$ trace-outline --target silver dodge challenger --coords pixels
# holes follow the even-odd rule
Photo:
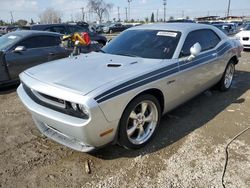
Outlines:
[[[235,66],[238,62],[242,49],[240,41],[228,38],[223,32],[213,26],[189,23],[160,24],[144,25],[128,29],[114,39],[99,52],[94,52],[59,60],[31,68],[20,74],[21,85],[16,89],[21,100],[31,113],[37,127],[44,135],[66,146],[79,151],[87,152],[111,143],[117,143],[126,148],[131,149],[141,148],[152,139],[159,125],[161,116],[185,102],[203,91],[215,86],[222,91],[227,91],[231,86],[235,70]]]

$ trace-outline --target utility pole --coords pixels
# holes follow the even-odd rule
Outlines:
[[[167,4],[166,0],[163,0],[164,12],[164,22],[166,22],[166,4]]]
[[[231,0],[229,0],[228,3],[227,16],[228,18],[230,14],[230,12]]]
[[[15,23],[14,22],[13,13],[14,12],[10,11],[11,19],[11,24]]]
[[[128,21],[128,8],[126,6],[125,10],[126,14],[126,21]]]
[[[159,10],[157,8],[157,23],[159,21],[158,17],[159,13]]]
[[[128,0],[128,10],[129,8],[128,12],[129,11],[128,15],[129,15],[128,17],[129,21],[131,17],[130,16],[131,11],[130,10],[130,4],[132,0]]]
[[[82,14],[82,19],[84,23],[85,19],[84,7],[81,8]]]
[[[118,5],[117,9],[118,7],[118,20],[120,23],[120,7]]]
[[[182,18],[184,18],[184,10],[182,10]]]

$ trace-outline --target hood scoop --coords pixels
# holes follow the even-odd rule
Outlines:
[[[122,66],[122,64],[110,63],[106,65],[108,66],[106,67],[116,68]]]

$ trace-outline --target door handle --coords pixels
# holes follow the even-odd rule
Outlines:
[[[54,56],[55,54],[56,53],[50,52],[49,55]]]
[[[217,53],[213,53],[212,56],[217,56]]]

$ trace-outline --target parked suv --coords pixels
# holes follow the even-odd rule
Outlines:
[[[106,37],[105,37],[94,32],[89,29],[89,25],[87,23],[85,24],[81,23],[83,24],[45,24],[33,25],[31,26],[31,30],[40,30],[45,31],[56,32],[64,35],[68,34],[72,34],[78,32],[85,32],[89,33],[91,40],[97,42],[102,46],[106,45],[107,40]]]

